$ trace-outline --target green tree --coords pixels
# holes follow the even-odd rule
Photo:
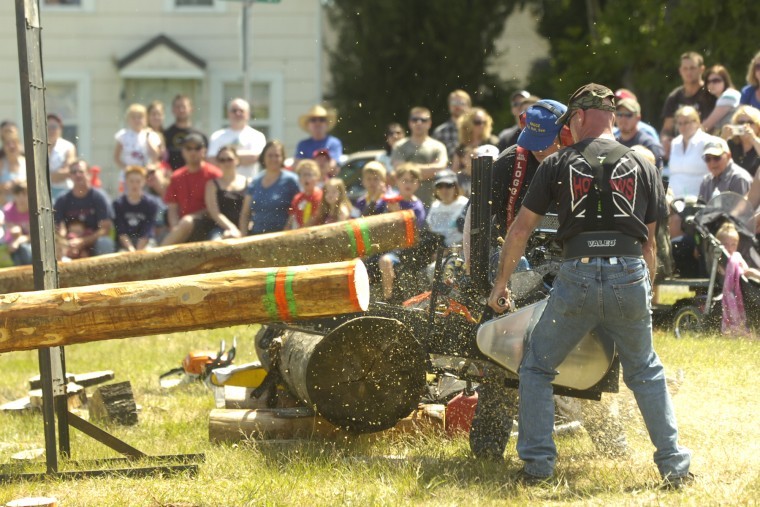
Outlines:
[[[460,88],[471,94],[475,103],[486,108],[498,118],[504,104],[505,84],[485,69],[494,52],[494,42],[500,35],[516,0],[411,0],[382,2],[375,0],[333,0],[328,8],[330,19],[339,35],[336,46],[330,57],[330,66],[333,79],[332,101],[338,110],[340,119],[336,132],[349,151],[382,146],[385,125],[394,120],[405,125],[409,109],[418,105],[430,108],[433,113],[433,125],[441,124],[448,116],[446,97],[450,91]]]
[[[720,62],[728,68],[737,87],[744,83],[748,62],[757,50],[757,28],[760,24],[760,8],[752,2],[718,2],[708,0],[525,0],[540,19],[539,32],[549,40],[551,46],[549,59],[536,65],[528,88],[542,95],[563,101],[580,85],[593,81],[605,84],[612,88],[625,87],[633,90],[641,101],[644,118],[659,128],[661,108],[668,93],[681,83],[677,70],[681,53],[695,50],[704,56],[706,67]]]

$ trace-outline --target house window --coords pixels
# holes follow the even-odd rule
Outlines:
[[[62,118],[64,126],[62,137],[78,146],[80,125],[78,91],[77,83],[67,82],[47,82],[45,98],[46,104],[46,110],[48,114],[56,114]]]
[[[271,101],[271,87],[270,82],[257,82],[253,81],[250,86],[249,101],[251,112],[251,118],[248,124],[260,131],[269,139],[271,134],[272,126]],[[222,121],[226,124],[227,118],[227,105],[232,100],[243,96],[242,89],[242,84],[239,82],[226,82],[223,86],[223,94],[222,109],[220,112]]]
[[[165,9],[166,11],[199,12],[220,11],[224,11],[226,2],[223,0],[164,0]]]
[[[94,11],[94,0],[41,0],[40,4],[44,10],[54,11],[58,10],[63,11]]]

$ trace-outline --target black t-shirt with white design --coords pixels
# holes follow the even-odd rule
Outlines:
[[[541,163],[522,204],[532,212],[544,215],[554,203],[557,207],[560,225],[557,232],[557,240],[561,241],[571,238],[584,231],[587,197],[594,180],[592,169],[579,152],[588,144],[588,153],[600,160],[619,144],[614,139],[586,139],[570,147],[565,148],[547,158]],[[643,241],[647,239],[648,231],[646,224],[650,224],[667,215],[664,189],[656,168],[635,152],[629,152],[618,161],[612,172],[611,183],[614,207],[613,213],[616,230]]]

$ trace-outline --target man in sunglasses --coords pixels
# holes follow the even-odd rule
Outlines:
[[[447,147],[442,143],[428,135],[432,125],[431,113],[429,109],[422,107],[413,107],[410,112],[408,124],[410,136],[400,140],[394,146],[391,153],[391,162],[394,168],[405,162],[410,162],[416,164],[421,173],[421,185],[416,195],[427,207],[431,204],[434,192],[433,183],[436,172],[446,168],[449,161]]]
[[[752,181],[752,176],[747,171],[732,160],[730,150],[726,141],[719,137],[713,137],[704,144],[703,158],[707,165],[709,172],[704,178],[700,186],[699,198],[705,202],[709,202],[713,197],[723,192],[729,191],[744,195],[748,192]]]
[[[342,140],[328,133],[337,125],[337,112],[333,109],[328,109],[320,105],[315,105],[306,113],[300,116],[298,122],[301,129],[308,133],[310,137],[302,140],[297,144],[294,155],[294,168],[301,159],[315,159],[315,154],[323,150],[327,150],[330,159],[329,163],[331,172],[337,172],[337,163],[343,155],[343,149]]]
[[[664,150],[660,142],[640,128],[641,110],[639,103],[634,98],[625,98],[617,100],[615,114],[618,131],[616,135],[616,140],[625,146],[630,147],[637,145],[642,145],[651,151],[655,157],[656,165],[660,170],[663,165]]]
[[[472,107],[471,96],[463,90],[459,89],[451,92],[448,97],[448,106],[450,114],[450,118],[445,122],[437,126],[432,133],[432,137],[442,142],[447,148],[448,157],[452,158],[459,143],[459,138],[457,124],[457,120]]]

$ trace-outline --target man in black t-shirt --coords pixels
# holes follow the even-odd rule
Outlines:
[[[664,146],[666,141],[663,137],[671,138],[678,134],[675,132],[674,118],[675,113],[681,106],[690,105],[696,108],[702,120],[709,116],[716,104],[717,98],[708,92],[702,79],[705,69],[702,55],[695,52],[688,52],[681,55],[679,70],[683,85],[676,88],[669,94],[663,106],[662,115],[663,122],[660,141]]]
[[[678,445],[678,432],[663,367],[653,348],[651,319],[650,282],[656,270],[656,248],[655,231],[657,219],[667,211],[662,184],[654,166],[615,141],[612,133],[615,109],[614,94],[609,88],[592,83],[577,90],[570,98],[567,111],[557,122],[569,126],[576,144],[547,157],[538,169],[516,219],[506,237],[493,290],[488,300],[489,306],[500,313],[507,309],[502,302],[511,300],[508,282],[524,251],[529,237],[551,205],[557,203],[560,224],[556,239],[565,243],[565,259],[555,280],[549,300],[527,343],[519,372],[520,426],[517,449],[524,466],[517,479],[530,484],[547,481],[553,476],[557,453],[552,437],[554,418],[553,382],[559,366],[587,333],[595,331],[601,340],[611,340],[616,344],[626,384],[633,392],[655,449],[654,459],[665,486],[678,487],[694,480],[689,471],[691,452]]]
[[[164,131],[169,158],[169,163],[173,172],[187,164],[182,156],[182,144],[186,136],[191,133],[196,133],[202,136],[206,145],[209,144],[206,136],[196,129],[193,128],[191,119],[193,110],[191,99],[184,95],[177,95],[172,102],[172,112],[175,118],[175,123]]]

